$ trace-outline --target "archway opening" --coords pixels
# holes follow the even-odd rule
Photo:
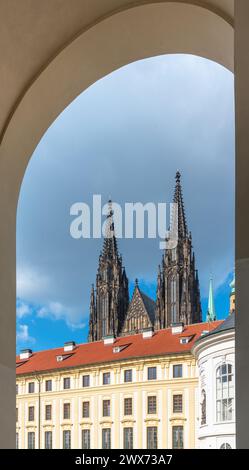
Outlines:
[[[73,338],[80,342],[87,337],[90,285],[94,281],[98,255],[101,245],[101,240],[73,240],[70,236],[70,208],[75,201],[91,203],[93,194],[101,194],[105,203],[109,196],[121,204],[128,201],[155,202],[171,202],[174,185],[174,176],[177,169],[181,169],[188,223],[192,233],[201,282],[203,319],[205,319],[208,306],[208,281],[211,273],[219,289],[216,308],[220,320],[228,314],[229,282],[232,278],[234,262],[233,215],[234,195],[234,131],[233,76],[227,70],[213,62],[193,56],[169,55],[161,56],[131,64],[96,83],[75,100],[51,126],[37,148],[26,173],[19,206],[23,212],[24,222],[18,220],[18,228],[21,238],[17,254],[21,262],[18,268],[18,295],[19,339],[34,346],[37,340],[36,327],[41,331],[40,348],[50,348],[66,341]],[[131,281],[138,275],[141,289],[156,300],[156,272],[161,253],[157,241],[153,240],[121,240],[123,260]],[[221,209],[217,212],[217,200]]]

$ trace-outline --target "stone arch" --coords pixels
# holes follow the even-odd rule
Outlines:
[[[2,224],[0,235],[0,270],[4,275],[1,280],[0,293],[2,303],[1,322],[1,340],[0,344],[1,362],[0,368],[2,384],[0,402],[0,410],[2,425],[5,431],[1,438],[0,447],[14,447],[15,397],[14,391],[15,371],[15,274],[16,270],[15,255],[16,211],[20,187],[27,164],[40,139],[57,116],[82,92],[99,79],[120,67],[136,60],[167,53],[185,53],[198,55],[215,61],[233,71],[233,49],[234,33],[232,23],[220,10],[203,1],[171,1],[163,0],[156,2],[152,1],[138,1],[122,10],[103,16],[93,24],[86,28],[43,67],[41,73],[32,80],[18,100],[6,122],[1,138],[0,157],[0,212]]]

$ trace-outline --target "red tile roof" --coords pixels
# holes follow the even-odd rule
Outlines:
[[[113,344],[104,345],[104,341],[100,341],[76,345],[75,349],[67,353],[69,357],[58,363],[56,357],[64,354],[64,348],[58,348],[37,352],[33,352],[32,356],[24,361],[20,360],[20,356],[17,356],[17,368],[16,375],[27,374],[39,371],[45,371],[70,368],[72,367],[93,365],[100,363],[107,363],[140,357],[158,356],[179,353],[190,352],[194,343],[200,336],[203,331],[211,331],[222,323],[222,321],[216,321],[211,323],[203,323],[193,324],[185,327],[183,333],[172,335],[171,328],[157,331],[151,338],[143,339],[142,334],[139,334],[117,338]],[[179,339],[183,336],[192,336],[191,340],[186,344],[181,344]],[[118,353],[113,352],[114,346],[123,346],[127,346]]]

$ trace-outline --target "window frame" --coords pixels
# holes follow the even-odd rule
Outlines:
[[[32,382],[28,382],[28,393],[30,394],[35,393],[35,383],[33,380]]]
[[[147,380],[157,380],[157,366],[148,366],[147,371]],[[155,374],[151,372],[154,371],[155,373]],[[152,373],[152,376],[149,375]]]
[[[133,414],[133,401],[132,397],[124,397],[124,416],[132,416]],[[126,412],[130,410],[131,410],[131,412]]]
[[[102,384],[105,385],[110,385],[111,383],[111,373],[109,372],[103,372],[102,379]],[[107,378],[107,382],[106,380]]]
[[[173,369],[172,374],[173,378],[183,378],[183,364],[181,363],[177,363],[179,364],[173,364]],[[178,367],[180,371],[181,369],[181,374],[179,375],[180,374],[175,375],[175,369],[176,371]]]
[[[68,390],[71,389],[71,377],[64,377],[63,380],[63,388],[64,390]],[[66,385],[67,384],[69,385]]]
[[[216,423],[226,423],[233,422],[234,420],[235,406],[234,408],[235,398],[235,383],[234,364],[230,361],[220,363],[216,368],[215,373],[215,417]],[[224,391],[226,390],[225,383],[227,384],[227,397],[224,396]],[[223,373],[222,370],[225,366],[227,372]],[[218,389],[218,384],[220,378],[220,389]],[[221,394],[220,398],[218,398],[218,390]],[[221,374],[218,375],[219,370],[221,370]],[[230,372],[228,371],[230,367]]]
[[[90,387],[90,376],[89,374],[85,374],[83,375],[82,376],[82,387],[85,388]],[[85,379],[87,379],[87,384],[84,383]]]
[[[45,382],[45,392],[51,392],[52,390],[52,379],[46,379]],[[47,385],[50,384],[50,386]]]
[[[158,449],[158,427],[156,426],[147,426],[146,433],[146,437],[147,449]],[[154,435],[150,436],[150,434],[151,433]]]
[[[103,399],[102,404],[102,417],[110,417],[111,415],[111,400],[109,399]]]
[[[82,429],[81,436],[81,441],[82,449],[91,449],[91,430],[89,429]],[[84,442],[84,438],[83,437],[86,432],[87,436],[87,440],[86,438],[85,442],[87,442],[87,446],[83,445]]]
[[[45,404],[45,421],[51,421],[52,419],[52,405],[50,404]],[[50,410],[49,414],[48,411],[48,410]],[[51,417],[48,417],[49,416]]]
[[[183,412],[183,394],[181,393],[174,393],[173,396],[173,405],[172,403],[173,413],[176,414],[182,414]],[[177,401],[179,399],[180,396],[180,401],[178,404]],[[179,404],[180,402],[180,406]]]
[[[182,425],[176,425],[172,426],[172,449],[184,449],[184,426]],[[175,432],[176,432],[180,433],[180,438],[179,435],[175,441],[175,439]],[[177,443],[177,445],[174,444]],[[181,445],[178,445],[179,444]]]
[[[133,427],[124,427],[123,430],[123,448],[126,449],[133,449],[134,441],[133,443],[134,436]],[[128,433],[128,437],[127,435]]]
[[[27,448],[30,449],[35,449],[35,432],[33,431],[28,431],[27,436]]]
[[[32,422],[35,421],[35,406],[33,405],[29,405],[28,408],[28,422]]]
[[[71,404],[70,402],[67,402],[63,403],[63,419],[66,420],[70,420],[71,418]],[[67,409],[70,412],[66,412]],[[68,416],[65,415],[69,414],[68,415]]]
[[[111,428],[102,428],[102,449],[111,449]],[[104,439],[104,436],[107,435],[107,439]],[[106,443],[108,443],[108,445],[103,445]]]
[[[151,395],[147,396],[147,414],[157,414],[157,396],[155,395]]]
[[[133,380],[133,370],[131,369],[125,369],[124,372],[124,383],[131,383]],[[128,375],[128,381],[127,378],[127,373]],[[129,375],[130,373],[130,377]]]
[[[71,430],[66,430],[68,429],[64,430],[63,431],[63,449],[71,449]],[[68,439],[65,437],[68,436]]]
[[[88,400],[84,400],[82,403],[82,417],[83,419],[91,417],[90,416],[90,401]],[[86,409],[85,407],[86,405]]]
[[[53,449],[53,434],[51,430],[49,430],[44,432],[44,449]],[[51,438],[49,439],[48,440],[48,435]]]

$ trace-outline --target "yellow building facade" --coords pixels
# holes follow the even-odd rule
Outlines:
[[[29,350],[23,351],[17,358],[17,408],[16,427],[17,447],[22,449],[29,448],[90,448],[94,449],[109,448],[135,448],[139,449],[154,448],[196,448],[199,407],[198,400],[198,372],[195,359],[191,352],[193,343],[205,329],[205,323],[185,327],[173,333],[171,329],[163,330],[154,334],[147,333],[126,337],[77,346],[73,343],[66,343],[63,348],[35,353]],[[213,322],[214,328],[220,322]]]

